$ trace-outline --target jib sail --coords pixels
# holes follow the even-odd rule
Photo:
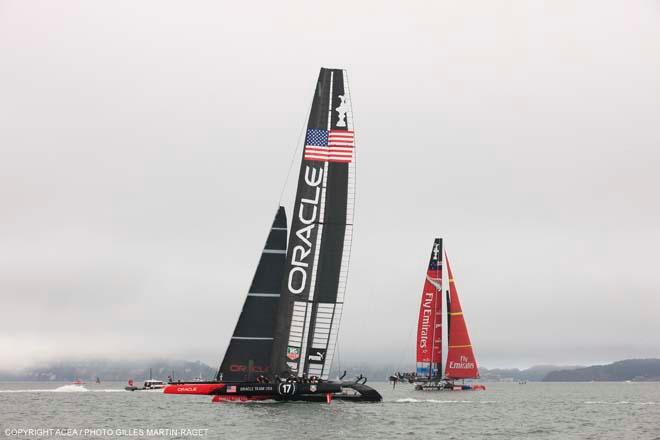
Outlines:
[[[351,101],[345,70],[322,68],[319,74],[307,127],[304,150],[302,156],[292,220],[273,355],[274,374],[314,375],[327,379],[334,354],[346,287],[352,232],[355,183],[355,149]]]
[[[421,301],[418,322],[417,340],[416,371],[417,375],[432,378],[439,376],[441,370],[442,348],[441,350],[442,331],[442,239],[436,238],[434,242],[426,274]]]
[[[450,265],[447,257],[445,253],[449,283],[450,300],[449,305],[449,324],[448,351],[445,372],[445,376],[450,379],[479,378],[479,372],[469,336]]]
[[[280,299],[281,280],[283,276],[286,257],[287,231],[287,221],[284,208],[280,206],[277,212],[267,239],[238,321],[218,373],[217,379],[227,381],[246,381],[253,380],[261,374],[267,375],[271,374],[271,359],[277,312]]]

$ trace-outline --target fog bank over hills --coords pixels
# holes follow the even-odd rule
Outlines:
[[[131,378],[137,381],[147,379],[152,374],[155,379],[166,379],[170,376],[183,380],[192,380],[200,377],[205,380],[213,380],[217,372],[217,368],[209,366],[199,361],[153,359],[148,361],[121,361],[96,359],[94,360],[73,360],[44,363],[25,368],[10,370],[0,370],[0,380],[5,381],[71,381],[78,379],[85,381],[94,381],[97,377],[102,381],[126,381]]]
[[[140,361],[78,360],[61,361],[38,365],[18,370],[4,371],[0,370],[0,381],[72,381],[76,379],[93,382],[97,377],[102,381],[124,381],[131,379],[138,381],[149,378],[150,370],[154,378],[166,380],[170,375],[176,379],[189,380],[200,378],[204,380],[212,380],[216,376],[217,368],[198,361],[156,359]],[[586,367],[574,366],[540,365],[524,369],[513,368],[505,369],[499,368],[489,369],[484,367],[480,367],[481,381],[515,381],[639,381],[660,380],[660,359],[633,359],[615,362],[611,364]],[[390,375],[401,370],[390,364],[349,363],[332,371],[329,378],[334,378],[346,372],[347,379],[363,374],[373,381],[383,381]]]

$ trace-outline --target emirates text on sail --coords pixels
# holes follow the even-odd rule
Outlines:
[[[430,325],[429,323],[432,312],[431,308],[433,300],[433,292],[426,292],[423,301],[423,306],[424,308],[422,322],[422,328],[419,343],[420,348],[426,348],[428,339],[428,333]]]

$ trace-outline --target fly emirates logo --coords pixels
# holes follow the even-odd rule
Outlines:
[[[299,294],[303,292],[307,282],[309,265],[313,261],[312,242],[311,238],[313,233],[319,212],[318,206],[320,201],[321,188],[320,186],[323,179],[323,168],[315,168],[308,165],[305,169],[305,176],[304,181],[307,186],[312,189],[314,197],[309,199],[305,198],[301,198],[298,214],[298,218],[302,225],[295,233],[300,242],[292,249],[291,266],[288,277],[288,289],[293,294]]]
[[[426,292],[424,295],[423,301],[422,303],[423,311],[421,319],[422,320],[420,328],[419,347],[425,351],[428,345],[428,341],[430,326],[430,320],[432,312],[433,296],[433,292]]]
[[[469,362],[469,360],[467,356],[460,356],[460,362],[451,361],[449,364],[449,368],[456,369],[473,369],[475,368],[475,364],[473,362]]]

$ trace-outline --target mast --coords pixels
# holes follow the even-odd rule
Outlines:
[[[455,379],[478,378],[479,374],[477,363],[475,358],[461,306],[458,295],[454,279],[448,259],[445,253],[448,274],[450,303],[448,304],[449,312],[449,320],[448,351],[445,372],[445,377],[449,379]]]
[[[447,330],[446,328],[447,343],[448,343],[451,330],[451,318],[450,313],[451,307],[450,292],[448,289],[445,291],[446,299],[446,303],[445,301],[446,309],[446,318]],[[449,275],[448,278],[450,278]],[[439,370],[442,371],[442,369]]]
[[[283,276],[286,252],[287,228],[287,222],[284,208],[280,206],[275,216],[240,315],[217,375],[215,379],[226,381],[247,381],[253,379],[255,375],[271,373],[271,357],[275,326],[275,319],[280,297],[281,281]]]
[[[442,349],[441,345],[442,333],[442,239],[436,238],[433,244],[422,293],[418,320],[416,366],[416,375],[425,376],[430,380],[439,377],[441,370]]]
[[[345,70],[322,68],[319,74],[309,118],[300,169],[282,288],[282,295],[278,311],[272,362],[275,374],[312,375],[327,379],[334,354],[345,293],[352,236],[355,181],[354,137],[350,95]]]

